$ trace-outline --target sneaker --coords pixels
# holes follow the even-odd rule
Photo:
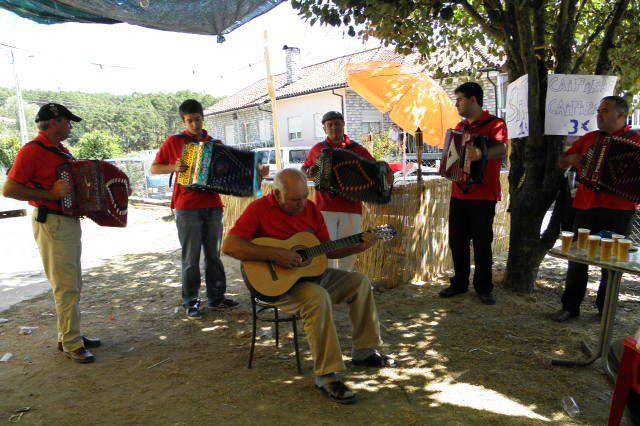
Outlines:
[[[200,303],[201,302],[197,301],[191,305],[186,307],[186,315],[188,319],[193,320],[200,320],[202,319],[202,315],[199,308],[200,307]]]
[[[91,363],[95,361],[95,356],[89,351],[83,347],[80,348],[73,351],[63,351],[64,355],[75,362],[80,363]]]
[[[208,305],[209,308],[230,308],[235,307],[239,305],[239,302],[234,301],[233,299],[225,298],[223,300],[215,302],[209,302]]]
[[[478,294],[479,298],[480,298],[481,302],[487,305],[494,305],[496,304],[496,300],[492,294],[493,293],[488,293],[486,294]]]

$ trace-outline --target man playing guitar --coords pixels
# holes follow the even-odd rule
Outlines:
[[[376,349],[381,343],[379,322],[370,280],[361,273],[329,269],[318,280],[301,280],[287,293],[273,303],[279,308],[288,313],[301,316],[313,358],[316,386],[332,400],[344,404],[355,403],[355,394],[339,379],[338,374],[345,369],[339,342],[332,315],[332,303],[347,303],[353,330],[352,360],[355,366],[387,367],[396,365],[391,357],[379,353]],[[274,180],[274,191],[269,195],[252,202],[237,221],[223,244],[223,253],[242,261],[260,261],[273,262],[285,268],[293,268],[301,265],[303,260],[297,252],[283,248],[267,247],[251,243],[253,239],[260,237],[286,239],[300,232],[311,232],[322,242],[329,241],[329,233],[322,215],[314,203],[307,199],[309,194],[305,175],[295,169],[285,169],[278,173]],[[337,259],[365,251],[375,243],[375,235],[364,232],[361,245],[339,249],[327,254],[328,258]]]

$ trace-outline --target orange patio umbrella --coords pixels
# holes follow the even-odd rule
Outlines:
[[[422,130],[424,143],[432,146],[443,147],[444,139],[447,130],[454,127],[461,120],[455,106],[445,91],[419,67],[390,62],[367,62],[352,64],[347,67],[347,80],[349,87],[373,105],[383,113],[389,113],[390,119],[407,132],[413,135],[418,127]]]

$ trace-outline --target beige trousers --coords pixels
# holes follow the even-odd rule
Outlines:
[[[324,211],[322,213],[330,235],[331,240],[334,240],[350,236],[362,232],[362,215],[351,213]],[[329,267],[347,271],[353,271],[356,260],[356,254],[339,259],[329,259]]]
[[[35,208],[32,223],[34,237],[38,245],[46,275],[52,287],[57,316],[58,341],[62,343],[65,351],[73,351],[83,346],[80,330],[80,312],[79,303],[82,284],[81,271],[81,228],[79,220],[74,218],[49,214],[45,223],[36,222],[37,210]]]
[[[314,372],[317,376],[340,372],[345,369],[341,349],[332,314],[332,304],[347,303],[349,307],[349,314],[352,325],[353,349],[374,349],[381,344],[379,321],[370,281],[365,275],[355,272],[348,272],[329,268],[319,282],[303,281],[296,284],[286,297],[274,303],[283,311],[292,314],[300,314],[313,357],[314,365]]]

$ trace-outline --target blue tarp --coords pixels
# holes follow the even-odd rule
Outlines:
[[[275,7],[284,0],[66,0],[62,1],[48,0],[0,0],[0,7],[11,11],[22,17],[44,24],[71,22],[111,24],[116,23],[124,23],[162,30],[210,35],[226,34]]]

